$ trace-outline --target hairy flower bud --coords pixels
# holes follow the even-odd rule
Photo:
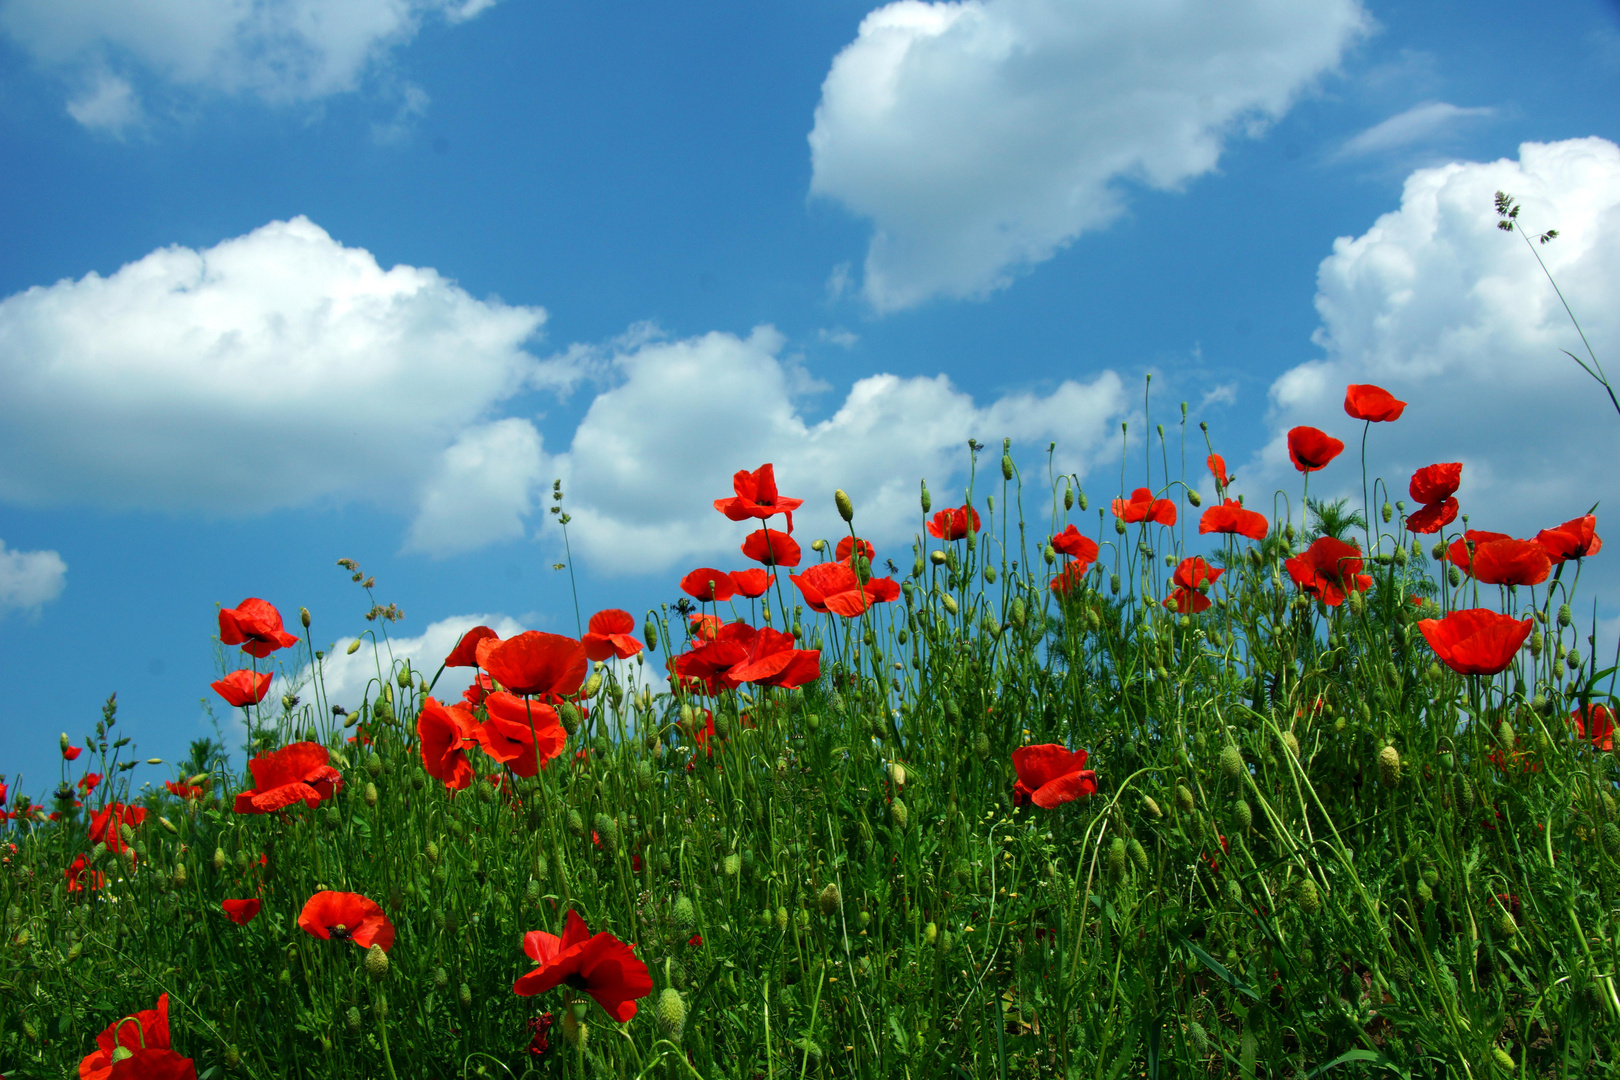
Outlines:
[[[696,914],[694,904],[688,896],[681,894],[675,900],[671,913],[675,925],[684,933],[690,933],[696,926]]]
[[[1148,856],[1141,842],[1133,837],[1126,846],[1128,856],[1139,872],[1145,874],[1149,868]]]
[[[903,833],[906,829],[909,821],[909,811],[903,800],[896,798],[890,806],[891,817],[898,830]]]
[[[724,873],[728,876],[734,877],[738,875],[740,871],[742,863],[741,856],[735,852],[727,855],[723,862]]]
[[[987,760],[990,752],[990,744],[987,734],[981,731],[975,734],[973,742],[973,749],[976,756],[982,761]]]
[[[1221,773],[1229,780],[1236,780],[1243,774],[1245,765],[1242,752],[1235,744],[1227,744],[1221,751],[1219,757],[1219,765]]]
[[[1294,898],[1303,913],[1308,916],[1314,915],[1321,909],[1321,898],[1315,880],[1309,877],[1301,877],[1297,882],[1294,888]]]
[[[366,804],[370,808],[375,808],[379,799],[379,793],[375,783],[369,782],[364,787],[363,798]]]
[[[921,480],[920,500],[921,510],[926,516],[931,510],[931,497],[925,480]]]
[[[1252,826],[1253,814],[1250,806],[1244,799],[1238,799],[1233,805],[1233,820],[1241,832],[1247,833]]]
[[[644,638],[647,649],[651,651],[656,651],[658,647],[658,631],[657,622],[649,615],[644,624]]]
[[[821,892],[818,897],[818,906],[823,916],[831,916],[837,912],[840,902],[839,891],[836,884],[830,882]]]
[[[1189,814],[1193,812],[1196,806],[1194,794],[1186,785],[1178,784],[1175,790],[1175,794],[1177,805],[1181,812]]]
[[[1108,870],[1113,876],[1117,877],[1123,874],[1127,861],[1127,852],[1125,839],[1116,835],[1110,842],[1106,857],[1106,865]]]
[[[389,970],[389,960],[387,954],[380,945],[373,943],[367,950],[363,962],[366,973],[374,981],[381,981],[387,974]]]
[[[1143,812],[1153,819],[1159,819],[1163,817],[1163,812],[1156,801],[1150,796],[1143,796],[1142,801]]]
[[[216,872],[223,872],[227,863],[227,858],[225,853],[222,848],[216,847],[215,851],[212,858],[212,864]]]
[[[1393,745],[1386,745],[1377,755],[1376,765],[1380,782],[1387,787],[1395,787],[1400,780],[1401,760],[1398,752]]]
[[[673,987],[666,987],[660,994],[656,1004],[657,1023],[662,1037],[678,1043],[682,1036],[687,1013],[685,1004],[679,992]]]
[[[834,494],[835,504],[841,518],[847,523],[853,521],[854,509],[848,494],[841,489],[836,489]]]

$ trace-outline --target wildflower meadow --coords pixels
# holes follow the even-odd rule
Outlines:
[[[1579,506],[1527,540],[1491,531],[1489,507],[1467,508],[1464,466],[1440,460],[1390,484],[1361,474],[1346,440],[1375,440],[1408,406],[1374,385],[1351,385],[1340,414],[1288,434],[1298,490],[1249,492],[1182,409],[1125,455],[1120,490],[1098,497],[1042,461],[970,442],[971,482],[948,498],[920,486],[915,543],[886,551],[861,538],[862,509],[842,492],[799,492],[769,464],[743,469],[713,504],[737,529],[733,565],[692,568],[669,605],[592,613],[578,635],[472,629],[447,657],[394,656],[380,620],[369,644],[377,672],[358,711],[332,707],[323,694],[320,616],[250,598],[219,612],[219,642],[233,662],[212,687],[246,725],[245,755],[204,739],[161,789],[139,796],[115,698],[82,738],[63,736],[61,785],[44,805],[3,794],[0,1070],[6,1077],[659,1077],[739,1078],[1530,1077],[1610,1075],[1620,1057],[1620,856],[1612,667],[1596,657],[1595,617],[1575,588],[1586,559],[1603,557],[1595,516]],[[834,500],[847,533],[812,541],[794,532],[793,513],[809,498]],[[1364,498],[1324,501],[1309,495],[1332,472]],[[270,697],[276,665],[307,682]],[[471,676],[466,693],[439,689],[450,671]]]

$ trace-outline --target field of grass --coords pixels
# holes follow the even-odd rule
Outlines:
[[[720,499],[746,551],[785,565],[687,574],[687,599],[636,617],[603,612],[585,637],[466,638],[457,651],[484,671],[483,692],[434,689],[442,657],[393,657],[378,634],[376,678],[360,711],[336,715],[316,678],[277,702],[251,673],[321,661],[307,613],[297,640],[253,602],[226,611],[220,638],[250,674],[216,684],[245,704],[251,762],[203,742],[167,791],[131,794],[125,732],[111,700],[47,806],[12,798],[0,838],[0,1072],[6,1077],[386,1077],[1023,1078],[1603,1076],[1620,1060],[1620,853],[1611,686],[1573,592],[1583,557],[1602,557],[1588,516],[1525,540],[1406,529],[1456,512],[1442,469],[1390,507],[1378,482],[1366,508],[1252,493],[1239,509],[1184,413],[1129,463],[1149,491],[1089,500],[1075,481],[973,444],[974,477],[963,499],[922,498],[912,550],[798,542],[760,472],[738,474],[737,497]],[[1354,470],[1354,457],[1300,434],[1299,467]],[[854,538],[862,513],[838,492]]]

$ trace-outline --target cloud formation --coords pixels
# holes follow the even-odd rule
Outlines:
[[[863,20],[857,38],[837,56],[824,83],[811,134],[812,193],[837,200],[874,224],[862,282],[865,299],[878,311],[902,310],[936,296],[977,298],[1008,284],[1017,272],[1046,259],[1086,230],[1104,227],[1125,211],[1127,183],[1172,191],[1215,168],[1228,138],[1257,134],[1338,61],[1346,48],[1368,30],[1371,21],[1357,0],[1247,0],[1217,5],[1188,0],[1120,4],[1106,0],[970,0],[936,3],[902,0],[877,9]]]
[[[66,564],[55,550],[26,551],[8,550],[4,541],[0,539],[0,618],[12,612],[35,610],[58,597],[65,586]]]
[[[795,517],[796,533],[836,538],[845,530],[833,507],[833,489],[845,488],[857,506],[856,529],[898,559],[892,545],[906,543],[919,528],[918,482],[928,478],[938,507],[960,503],[971,437],[991,446],[982,461],[999,488],[999,445],[1003,436],[1015,440],[1024,467],[1033,469],[1047,442],[1056,441],[1057,471],[1085,473],[1128,408],[1119,377],[1110,370],[1086,382],[1067,380],[1044,392],[1010,393],[981,406],[947,379],[876,374],[856,381],[838,408],[819,422],[806,419],[795,398],[793,365],[781,357],[785,339],[771,327],[757,327],[747,338],[719,332],[679,341],[634,340],[598,359],[614,384],[596,396],[574,434],[570,448],[552,462],[565,482],[573,552],[601,574],[660,572],[705,558],[722,568],[745,565],[737,549],[748,529],[713,511],[712,500],[732,494],[732,473],[772,461],[784,493],[808,500]]]
[[[544,323],[544,310],[476,299],[433,270],[400,265],[385,270],[363,249],[346,247],[303,217],[274,223],[202,251],[170,246],[103,277],[94,273],[0,299],[0,501],[33,506],[70,504],[245,516],[320,502],[420,500],[424,516],[411,541],[425,550],[449,549],[441,520],[452,511],[503,538],[532,503],[540,440],[526,420],[491,420],[499,405],[525,389],[567,390],[581,374],[567,357],[542,363],[522,349]],[[469,463],[496,451],[514,455],[468,486]]]
[[[175,86],[254,96],[273,103],[309,101],[355,89],[395,49],[414,37],[427,17],[440,17],[452,23],[474,18],[496,0],[144,0],[138,4],[117,0],[5,0],[0,5],[0,29],[43,65],[71,74],[95,73],[92,89],[68,107],[73,116],[88,127],[119,127],[140,114],[127,78],[137,70]]]
[[[1367,156],[1405,148],[1444,135],[1466,119],[1489,117],[1496,113],[1491,107],[1460,107],[1444,102],[1429,102],[1418,105],[1385,120],[1357,134],[1344,142],[1335,156],[1341,158]]]
[[[1560,350],[1586,356],[1578,334],[1523,237],[1499,231],[1492,198],[1499,189],[1513,194],[1523,208],[1520,223],[1532,236],[1556,227],[1561,236],[1537,250],[1568,299],[1598,356],[1620,370],[1620,312],[1612,300],[1620,288],[1620,147],[1599,137],[1520,146],[1519,158],[1417,170],[1406,181],[1399,209],[1383,215],[1361,236],[1339,238],[1319,268],[1316,306],[1323,322],[1314,338],[1326,356],[1288,370],[1271,388],[1273,438],[1262,455],[1263,479],[1295,488],[1297,481],[1288,464],[1283,432],[1297,423],[1314,425],[1349,441],[1360,433],[1341,407],[1347,383],[1374,382],[1411,403],[1400,422],[1373,426],[1368,470],[1393,482],[1391,501],[1407,497],[1406,484],[1415,468],[1438,461],[1463,461],[1462,507],[1473,527],[1525,535],[1584,513],[1597,501],[1610,508],[1620,502],[1620,476],[1613,467],[1620,420],[1604,392]],[[1360,494],[1357,467],[1348,454],[1312,483],[1313,491]]]

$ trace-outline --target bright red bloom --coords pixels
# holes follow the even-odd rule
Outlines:
[[[261,658],[278,649],[296,644],[299,639],[283,630],[282,617],[274,607],[262,599],[248,597],[236,609],[222,608],[218,614],[221,643],[227,645],[241,644],[243,651],[254,657]]]
[[[1083,578],[1087,568],[1083,563],[1073,562],[1066,566],[1064,570],[1053,578],[1049,585],[1049,589],[1055,594],[1061,597],[1067,597],[1075,590],[1083,586]]]
[[[1459,511],[1459,503],[1455,497],[1449,497],[1442,502],[1426,504],[1407,516],[1405,523],[1407,530],[1415,534],[1431,534],[1437,532],[1455,520]]]
[[[105,887],[105,876],[99,871],[87,870],[85,858],[82,852],[64,873],[67,881],[67,888],[70,893],[83,891],[87,888],[95,890]]]
[[[748,535],[740,549],[745,557],[768,566],[797,567],[801,560],[801,548],[787,533],[763,527]]]
[[[92,816],[89,831],[90,841],[105,843],[108,849],[115,853],[122,853],[127,846],[122,835],[122,826],[127,825],[132,829],[140,826],[147,815],[147,808],[114,802],[108,804]]]
[[[793,634],[762,626],[747,644],[744,658],[725,672],[724,679],[733,685],[747,683],[791,689],[813,681],[819,677],[819,650],[796,649]]]
[[[1484,608],[1457,610],[1440,619],[1424,619],[1417,625],[1439,659],[1459,674],[1496,675],[1509,665],[1532,631],[1533,619],[1521,620]]]
[[[735,522],[751,518],[766,519],[779,513],[786,515],[788,532],[792,532],[792,512],[802,506],[803,500],[781,497],[778,492],[772,464],[767,463],[751,473],[746,470],[737,471],[733,478],[735,498],[714,500],[714,508]]]
[[[168,1018],[168,997],[166,993],[160,996],[154,1009],[142,1010],[113,1022],[97,1036],[97,1049],[81,1060],[78,1074],[81,1080],[114,1080],[118,1078],[152,1078],[156,1080],[195,1080],[196,1073],[192,1060],[183,1058],[172,1050]],[[115,1063],[113,1059],[114,1051],[121,1047],[130,1053]]]
[[[1246,509],[1236,500],[1227,499],[1218,505],[1211,505],[1200,515],[1199,534],[1218,533],[1241,535],[1254,540],[1264,539],[1268,529],[1267,519],[1260,513]]]
[[[322,891],[314,894],[303,907],[296,924],[306,932],[320,939],[350,940],[364,950],[375,944],[387,952],[394,942],[395,929],[376,902],[360,894],[346,892]]]
[[[1069,524],[1062,533],[1051,536],[1050,542],[1055,552],[1077,560],[1072,565],[1079,565],[1081,574],[1096,560],[1099,550],[1098,544],[1078,531],[1074,525]]]
[[[1603,751],[1612,751],[1615,726],[1614,713],[1603,704],[1593,704],[1584,714],[1580,708],[1570,714],[1570,721],[1574,728],[1577,739],[1591,744],[1595,749]]]
[[[231,706],[244,707],[259,703],[268,692],[272,677],[269,672],[255,673],[248,669],[240,669],[229,674],[222,679],[211,683],[211,688],[218,692]]]
[[[478,625],[464,633],[453,650],[444,660],[444,667],[466,667],[477,666],[478,662],[477,656],[479,643],[487,639],[500,640],[495,631],[487,626]]]
[[[724,622],[715,615],[709,614],[696,613],[689,616],[689,626],[690,634],[693,638],[712,641],[718,637]]]
[[[80,790],[82,795],[88,795],[99,783],[103,779],[103,775],[92,772],[88,772],[77,781],[76,785]]]
[[[1224,573],[1223,569],[1211,568],[1199,555],[1182,560],[1171,579],[1176,587],[1171,596],[1166,598],[1163,605],[1182,614],[1199,613],[1212,606],[1204,592]]]
[[[480,665],[509,692],[517,694],[569,697],[578,692],[588,672],[589,661],[582,643],[566,636],[535,631],[526,631],[489,648],[479,650]]]
[[[1372,584],[1371,576],[1360,573],[1363,561],[1358,547],[1325,535],[1318,539],[1303,553],[1285,561],[1285,567],[1294,583],[1301,591],[1314,596],[1328,606],[1337,606],[1344,601],[1348,592],[1367,590]]]
[[[179,798],[187,800],[199,799],[206,794],[211,782],[206,782],[201,785],[188,785],[180,782],[166,781],[165,786],[169,792]]]
[[[752,599],[763,595],[775,581],[775,575],[768,575],[763,569],[756,569],[733,571],[729,575],[736,594]]]
[[[1231,481],[1228,475],[1226,463],[1221,455],[1211,453],[1206,459],[1206,463],[1218,488],[1223,490],[1230,485]]]
[[[315,742],[298,742],[251,759],[248,764],[255,786],[237,795],[234,804],[235,813],[265,813],[279,810],[300,801],[311,807],[317,806],[321,800],[329,797],[342,786],[342,775],[329,764],[329,751]]]
[[[1415,501],[1425,504],[1443,503],[1454,495],[1460,487],[1460,476],[1463,465],[1459,462],[1428,465],[1416,471],[1409,484],[1409,493]]]
[[[875,559],[875,546],[866,540],[847,536],[839,540],[835,550],[835,561],[846,562],[850,560],[854,554],[858,553],[869,561]]]
[[[969,506],[940,510],[935,513],[931,521],[926,524],[926,529],[931,536],[946,541],[952,541],[964,538],[971,533],[977,533],[980,527],[980,522],[976,510]]]
[[[606,609],[593,615],[588,624],[588,631],[580,641],[588,658],[595,661],[604,661],[612,657],[628,659],[643,649],[643,643],[634,636],[635,624],[633,616],[629,612],[619,609]]]
[[[536,775],[538,768],[561,754],[567,737],[556,712],[551,706],[503,692],[488,695],[484,703],[489,718],[474,730],[474,736],[487,754],[499,762],[506,763],[517,776],[530,777]]]
[[[874,603],[891,601],[899,596],[899,585],[890,578],[871,578],[863,585],[854,569],[845,563],[834,562],[812,565],[799,575],[790,574],[790,579],[800,591],[807,606],[820,613],[831,613],[846,617],[858,616]]]
[[[1060,744],[1041,744],[1021,747],[1013,751],[1011,757],[1017,776],[1013,794],[1014,805],[1021,804],[1026,797],[1036,806],[1047,809],[1095,794],[1097,789],[1095,772],[1084,768],[1088,755],[1084,749],[1071,752]]]
[[[1112,501],[1112,511],[1117,518],[1128,524],[1150,521],[1172,527],[1177,521],[1177,505],[1169,499],[1155,499],[1149,488],[1136,488],[1129,501],[1118,498]]]
[[[735,687],[737,682],[728,680],[727,672],[746,661],[756,633],[753,628],[739,621],[720,626],[699,645],[670,659],[669,664],[671,671],[683,681],[697,680],[706,692],[713,695]]]
[[[1545,548],[1535,541],[1508,538],[1488,541],[1477,545],[1473,554],[1472,570],[1474,577],[1482,583],[1508,586],[1541,584],[1550,575],[1552,562]]]
[[[255,897],[246,899],[226,899],[222,901],[222,907],[227,917],[236,924],[245,926],[253,920],[261,910],[261,901]]]
[[[1344,407],[1347,414],[1355,419],[1373,422],[1390,422],[1400,418],[1407,403],[1394,398],[1389,392],[1377,386],[1369,384],[1350,384],[1347,389]]]
[[[459,790],[466,788],[473,779],[473,771],[465,756],[465,750],[477,744],[476,732],[478,725],[470,711],[460,706],[445,706],[432,697],[427,697],[419,714],[416,727],[420,742],[420,750],[425,772],[444,783],[446,789]]]
[[[680,583],[680,588],[689,595],[703,602],[722,602],[731,598],[735,591],[731,578],[726,572],[707,567],[694,570],[683,577]]]
[[[1578,559],[1598,553],[1602,550],[1602,539],[1595,534],[1595,515],[1589,514],[1566,522],[1554,528],[1538,532],[1535,539],[1544,547],[1555,564],[1571,558]]]
[[[622,1023],[632,1018],[638,1009],[635,999],[651,994],[653,982],[645,965],[634,955],[633,948],[605,931],[592,936],[579,913],[570,907],[563,935],[559,937],[542,931],[530,931],[523,936],[523,951],[540,966],[515,981],[512,991],[521,996],[531,996],[545,992],[565,983],[575,990],[581,990],[593,997],[611,1017]]]
[[[1302,473],[1321,470],[1344,450],[1343,442],[1327,435],[1318,429],[1306,426],[1298,426],[1289,431],[1287,441],[1290,458],[1295,468]]]
[[[1473,551],[1481,544],[1490,541],[1512,539],[1508,534],[1470,529],[1465,532],[1463,537],[1453,541],[1446,549],[1446,558],[1464,572],[1470,572]]]
[[[83,751],[80,747],[70,745],[62,748],[61,752],[64,760],[68,761],[72,761],[77,759]]]

